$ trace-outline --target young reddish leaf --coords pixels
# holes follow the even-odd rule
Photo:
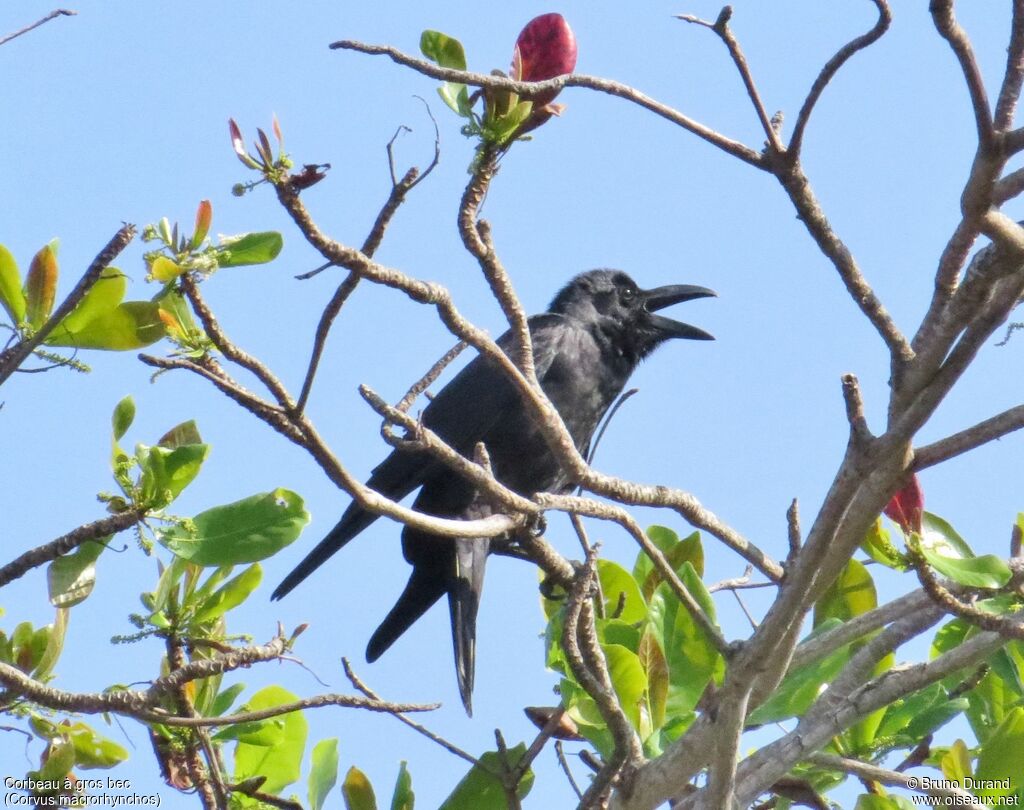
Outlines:
[[[261,128],[257,129],[259,141],[256,145],[258,153],[268,167],[274,163],[272,148],[269,138]]]
[[[513,54],[512,77],[517,80],[538,82],[573,72],[577,58],[577,43],[572,30],[563,16],[554,12],[536,17],[525,26],[518,36]],[[533,98],[535,108],[539,110],[553,100],[558,93],[558,90]]]
[[[201,245],[209,230],[212,218],[212,206],[209,200],[202,200],[197,208],[195,224],[195,230],[191,242],[192,249],[196,249]]]
[[[26,315],[31,326],[37,329],[42,326],[52,311],[59,272],[54,248],[52,243],[43,247],[33,258],[25,282]]]
[[[914,472],[905,485],[898,491],[894,495],[884,510],[884,514],[900,526],[905,533],[916,532],[920,534],[922,527],[922,518],[924,502],[924,495],[917,476]]]
[[[240,129],[234,119],[229,119],[229,130],[233,148],[236,154],[244,165],[250,168],[259,169],[260,165],[253,158],[248,155]]]
[[[279,149],[283,151],[283,135],[276,114],[272,115],[272,128],[276,139],[279,145]]]

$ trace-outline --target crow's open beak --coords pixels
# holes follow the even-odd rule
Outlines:
[[[646,311],[651,313],[675,304],[699,298],[710,297],[717,297],[717,293],[707,288],[693,285],[669,285],[642,292]],[[670,338],[680,338],[702,340],[714,340],[713,336],[705,331],[694,326],[662,316],[651,314],[650,321],[657,330]]]

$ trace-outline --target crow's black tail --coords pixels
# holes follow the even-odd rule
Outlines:
[[[271,596],[271,600],[278,600],[284,597],[354,537],[375,521],[379,515],[364,510],[354,502],[346,511],[339,522],[277,587]]]
[[[457,678],[461,698],[468,715],[472,717],[472,694],[474,686],[475,662],[476,622],[482,591],[485,568],[490,542],[486,539],[480,538],[456,539],[456,554],[455,577],[448,591],[453,644]]]
[[[444,594],[448,586],[449,574],[438,571],[435,565],[414,565],[412,573],[402,594],[369,641],[366,652],[367,661],[371,663],[375,661],[416,621]],[[441,541],[432,541],[437,543],[440,551]]]

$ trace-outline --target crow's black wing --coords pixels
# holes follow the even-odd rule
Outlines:
[[[484,438],[508,410],[521,407],[518,393],[503,372],[482,356],[478,356],[441,389],[423,412],[422,422],[463,455],[470,455],[476,442]],[[444,464],[427,452],[396,449],[373,470],[367,486],[393,500],[400,500],[444,469]],[[276,588],[271,597],[276,600],[286,595],[349,541],[375,521],[379,516],[352,502],[338,523]],[[565,318],[551,313],[531,317],[530,323],[537,374],[541,379],[558,353],[560,341],[565,337]],[[515,340],[511,332],[507,332],[496,341],[505,352],[513,352]],[[405,624],[405,617],[416,610],[408,610],[394,619],[406,629],[419,614]],[[423,599],[416,598],[411,608],[418,609]]]

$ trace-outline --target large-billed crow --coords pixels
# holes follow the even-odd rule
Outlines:
[[[542,388],[560,414],[578,449],[586,455],[594,430],[641,360],[671,338],[710,340],[712,336],[698,328],[655,314],[657,310],[683,301],[715,295],[710,289],[688,285],[671,285],[643,291],[625,272],[601,269],[579,274],[557,294],[546,313],[529,318],[536,372]],[[567,492],[574,483],[555,459],[510,380],[484,356],[477,357],[441,389],[422,413],[422,422],[461,454],[471,456],[478,441],[486,445],[495,477],[515,492],[528,496],[538,492]],[[489,544],[489,539],[443,539],[407,526],[402,533],[404,557],[414,567],[405,589],[367,645],[367,661],[374,661],[444,594],[448,594],[459,691],[469,714],[474,677],[475,626]],[[396,501],[421,488],[412,507],[425,514],[470,520],[491,514],[491,508],[466,480],[426,451],[396,449],[373,471],[367,486]],[[279,585],[271,598],[283,597],[379,516],[352,502],[335,527]],[[509,331],[496,342],[506,352],[513,352],[515,339]]]

